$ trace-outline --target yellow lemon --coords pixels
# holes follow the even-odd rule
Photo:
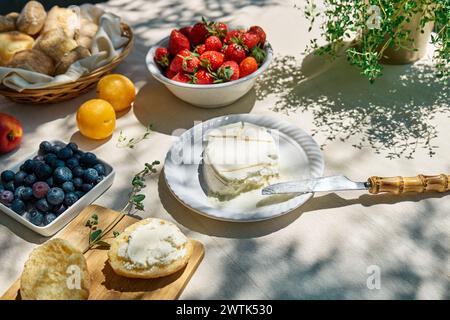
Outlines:
[[[96,92],[97,90],[97,97],[104,100],[108,101],[113,107],[116,112],[122,111],[126,109],[131,106],[135,99],[136,94],[136,90],[134,85],[132,81],[126,77],[122,75],[118,74],[111,74],[105,76],[98,82]]]
[[[91,99],[81,105],[78,110],[76,118],[78,127],[82,135],[89,138],[99,140],[104,139],[112,135],[115,128],[116,118],[114,109],[109,102],[101,99]]]

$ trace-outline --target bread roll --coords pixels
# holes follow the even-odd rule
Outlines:
[[[128,227],[116,238],[112,241],[111,246],[108,252],[109,262],[115,273],[124,277],[147,279],[166,276],[174,273],[186,266],[192,254],[193,248],[192,242],[187,239],[173,223],[159,219],[149,218],[140,221]]]
[[[65,240],[56,238],[46,242],[32,251],[28,260],[25,265],[20,281],[20,294],[22,299],[27,300],[84,300],[88,298],[90,286],[90,279],[85,258],[82,253]]]
[[[79,36],[76,40],[78,44],[79,45],[86,48],[91,48],[93,39],[97,32],[99,28],[97,24],[85,18],[81,18],[81,24]]]
[[[63,57],[56,67],[55,75],[64,74],[69,68],[73,63],[83,58],[90,56],[90,52],[87,48],[80,46],[78,46]]]
[[[62,29],[52,29],[41,34],[37,41],[36,47],[45,53],[53,59],[57,63],[62,60],[62,58],[72,50],[78,46],[75,40],[67,35]]]
[[[13,17],[9,16],[4,16],[0,15],[0,32],[4,32],[13,31],[16,29],[15,19]]]
[[[36,1],[29,1],[24,7],[21,12],[17,20],[17,26],[18,30],[27,34],[31,35],[35,35],[39,33],[43,27],[47,16],[46,12],[42,4]]]
[[[11,60],[15,53],[24,50],[31,49],[34,43],[34,39],[26,34],[15,31],[0,33],[0,65],[4,65],[8,64]]]
[[[40,73],[52,76],[54,74],[55,66],[53,60],[47,55],[41,51],[36,49],[32,49],[30,50],[26,50],[16,53],[11,61],[7,66],[13,68],[19,68]]]
[[[61,8],[55,5],[48,13],[46,21],[42,32],[47,32],[55,29],[59,29],[63,31],[69,38],[73,39],[79,34],[80,24],[79,12],[74,8]]]

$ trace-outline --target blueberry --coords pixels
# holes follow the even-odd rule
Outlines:
[[[24,201],[28,201],[32,199],[33,197],[33,192],[32,188],[28,187],[24,187],[20,195],[20,199]]]
[[[55,154],[59,154],[57,153],[64,147],[58,144],[56,144],[52,146],[52,148],[51,152]]]
[[[49,187],[47,183],[43,182],[37,182],[35,183],[34,183],[32,188],[33,190],[33,194],[35,198],[40,199],[46,197],[47,194],[50,188]]]
[[[46,183],[50,186],[48,187],[53,187],[54,185],[54,181],[53,177],[49,177],[46,181]]]
[[[47,225],[54,221],[57,217],[54,213],[48,213],[44,216],[43,223],[45,225]]]
[[[53,177],[54,177],[54,181],[58,184],[62,184],[67,181],[71,181],[73,177],[72,171],[69,168],[65,167],[59,167],[55,169]]]
[[[68,181],[67,181],[62,184],[62,188],[66,193],[70,192],[74,192],[75,191],[75,187],[73,183],[74,182]]]
[[[71,142],[69,143],[68,143],[66,147],[70,148],[71,150],[75,152],[76,151],[78,150],[78,145],[76,143],[72,142]]]
[[[51,167],[45,163],[39,163],[36,167],[34,172],[36,176],[39,180],[44,181],[49,178],[52,174],[52,170],[53,171]]]
[[[0,193],[4,191],[5,189],[3,185],[3,184],[0,183]]]
[[[12,201],[11,205],[11,209],[15,212],[19,214],[23,214],[25,212],[26,208],[25,204],[22,200],[18,199],[16,199]]]
[[[38,210],[42,212],[46,212],[50,211],[51,208],[49,203],[48,202],[44,197],[36,202],[35,206]]]
[[[1,179],[3,183],[6,183],[14,180],[15,176],[15,174],[13,171],[9,170],[6,170],[1,173]]]
[[[72,172],[74,177],[82,177],[84,174],[84,169],[79,166],[78,166],[74,168],[73,167]]]
[[[78,199],[80,199],[86,194],[82,191],[79,190],[75,191],[76,196],[77,194]]]
[[[0,202],[5,205],[9,205],[14,199],[14,193],[8,190],[4,190],[0,195]]]
[[[57,160],[58,159],[56,155],[52,153],[49,153],[44,156],[44,160],[48,165],[53,166],[53,162]]]
[[[34,173],[27,175],[24,180],[24,185],[28,187],[31,187],[37,180],[37,179]]]
[[[47,196],[47,201],[52,205],[57,205],[61,204],[64,200],[65,195],[63,190],[60,188],[56,187],[49,189]]]
[[[63,205],[59,205],[61,206],[57,206],[57,209],[55,206],[54,211],[54,213],[57,215],[59,215],[66,211],[67,208]]]
[[[88,183],[84,183],[81,187],[81,190],[85,193],[89,192],[93,187],[93,185]]]
[[[57,157],[62,160],[66,160],[72,157],[73,155],[73,153],[72,149],[68,148],[69,147],[64,147],[57,153]]]
[[[10,181],[5,184],[4,185],[5,190],[7,190],[13,192],[15,191],[15,186],[13,181]]]
[[[47,153],[51,152],[52,148],[52,144],[50,142],[46,141],[42,141],[39,146],[39,150],[44,154],[48,154]]]
[[[62,160],[56,159],[58,160],[53,161],[52,166],[52,168],[57,169],[55,168],[65,167],[66,165],[64,161]]]
[[[98,176],[98,174],[96,170],[92,168],[88,168],[90,169],[86,169],[83,176],[84,181],[88,183],[93,183],[97,180]]]
[[[78,177],[73,179],[73,184],[76,189],[80,189],[83,183],[82,179]]]
[[[14,198],[17,199],[21,199],[21,195],[23,191],[25,188],[24,186],[20,186],[16,188],[14,192]]]
[[[42,213],[35,209],[33,209],[28,215],[28,220],[33,224],[37,226],[40,226],[43,222],[44,216]]]
[[[104,165],[100,163],[99,163],[97,164],[93,167],[97,172],[99,174],[97,175],[104,176],[106,175],[106,169]]]
[[[104,178],[104,176],[98,176],[98,177],[95,182],[95,184],[97,184],[101,182]]]
[[[74,168],[79,166],[79,160],[73,157],[69,159],[66,162],[66,166],[71,169],[75,169]]]
[[[78,199],[78,197],[75,192],[70,192],[66,194],[64,200],[64,205],[68,207],[72,206]]]
[[[24,180],[27,175],[28,174],[24,171],[18,171],[15,175],[14,182],[16,187],[21,186],[24,184]]]
[[[36,162],[33,160],[31,159],[27,159],[22,165],[20,169],[30,174],[34,172],[34,169],[36,165]]]
[[[96,155],[90,152],[83,153],[80,159],[81,164],[82,164],[88,167],[91,167],[97,164],[97,159]]]
[[[34,157],[33,160],[39,162],[44,162],[44,156],[42,155],[38,155]]]
[[[81,157],[81,154],[77,152],[75,152],[73,156],[73,158],[75,158],[80,161]]]

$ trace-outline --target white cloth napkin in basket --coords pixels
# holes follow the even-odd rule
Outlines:
[[[83,59],[77,61],[72,64],[65,74],[58,75],[54,77],[39,73],[17,68],[0,67],[0,80],[3,85],[19,92],[25,89],[35,89],[46,88],[74,81],[96,69],[109,63],[117,56],[121,53],[125,45],[130,40],[122,35],[120,23],[121,18],[111,13],[104,12],[100,17],[99,22],[99,28],[93,40],[91,51],[92,55]],[[82,12],[88,13],[94,5],[86,4],[79,7]]]

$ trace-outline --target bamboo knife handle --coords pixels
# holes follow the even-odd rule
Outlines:
[[[369,193],[376,194],[386,192],[396,194],[400,194],[412,192],[418,193],[431,192],[445,192],[450,191],[450,176],[443,174],[432,176],[428,176],[420,174],[420,175],[413,177],[403,177],[399,176],[395,177],[381,177],[373,176],[368,179],[369,189]]]

